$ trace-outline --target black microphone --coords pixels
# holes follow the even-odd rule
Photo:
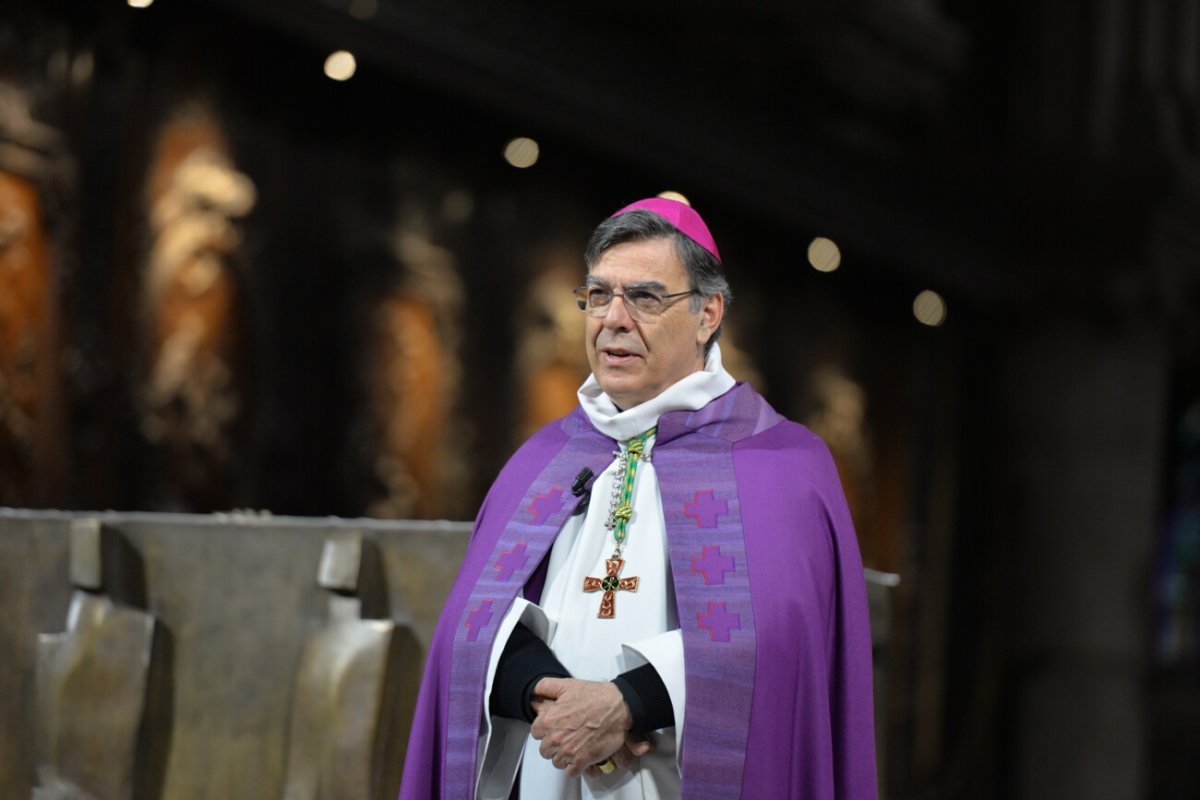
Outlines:
[[[581,497],[585,494],[590,494],[590,487],[589,483],[594,476],[594,472],[590,468],[585,466],[579,472],[576,476],[572,488],[572,494],[577,497]]]
[[[591,482],[594,477],[593,471],[589,468],[585,466],[579,471],[574,480],[572,487],[572,494],[577,497],[581,498],[574,510],[572,512],[572,517],[585,512],[589,506],[591,494]]]

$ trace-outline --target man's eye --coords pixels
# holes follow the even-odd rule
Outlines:
[[[649,308],[653,308],[659,305],[661,301],[658,295],[648,290],[642,289],[631,289],[626,291],[626,298],[631,302],[641,307]]]
[[[588,291],[587,299],[589,306],[596,307],[606,305],[611,301],[612,295],[610,291],[599,289],[592,289]]]

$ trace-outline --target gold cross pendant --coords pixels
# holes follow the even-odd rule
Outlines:
[[[639,577],[619,578],[618,574],[622,568],[624,563],[623,559],[617,558],[605,559],[607,574],[605,578],[584,577],[583,592],[603,591],[598,617],[605,619],[613,618],[615,614],[615,594],[617,590],[637,591]]]

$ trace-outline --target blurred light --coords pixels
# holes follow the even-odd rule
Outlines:
[[[671,190],[661,192],[657,196],[660,198],[674,200],[685,204],[691,206],[690,200],[684,194]]]
[[[349,14],[353,17],[360,20],[368,20],[374,17],[378,10],[378,0],[352,0],[349,7]]]
[[[453,223],[463,223],[470,219],[474,211],[474,199],[471,193],[463,189],[451,190],[442,200],[442,213],[445,219]]]
[[[324,70],[327,77],[337,81],[346,81],[356,73],[356,60],[352,53],[344,50],[339,50],[330,54],[325,61]]]
[[[815,237],[809,245],[807,253],[809,262],[816,270],[827,273],[837,270],[841,262],[841,255],[840,250],[836,243],[826,237]]]
[[[133,8],[146,8],[153,4],[153,0],[127,0],[128,5]]]
[[[65,81],[68,76],[71,60],[68,52],[64,49],[56,49],[51,55],[47,62],[47,72],[53,81]]]
[[[945,321],[947,314],[947,308],[944,300],[938,293],[931,290],[924,290],[913,300],[913,313],[917,320],[922,324],[933,327],[941,326]]]
[[[535,140],[524,137],[517,137],[508,142],[504,150],[504,158],[511,165],[518,168],[526,168],[535,164],[539,157],[540,149],[538,144]]]
[[[71,64],[71,78],[74,83],[81,85],[88,83],[92,78],[94,70],[94,55],[89,51],[83,51],[76,56]]]

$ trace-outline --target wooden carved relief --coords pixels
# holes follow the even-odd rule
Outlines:
[[[0,85],[0,505],[40,505],[48,501],[48,472],[54,449],[50,439],[56,421],[52,410],[58,382],[54,361],[54,319],[50,236],[44,215],[43,184],[53,167],[49,151],[56,148],[57,135],[29,118],[27,109],[14,91]]]
[[[369,426],[375,435],[368,447],[373,477],[383,491],[367,504],[370,516],[389,518],[429,518],[465,514],[461,496],[466,471],[461,426],[454,423],[462,377],[458,351],[463,290],[454,253],[434,242],[429,229],[419,216],[401,222],[394,241],[394,251],[402,270],[394,287],[375,301],[368,334],[369,348],[365,365]]]
[[[826,365],[816,369],[810,377],[809,391],[815,406],[803,422],[828,445],[836,465],[856,527],[866,563],[876,563],[873,550],[874,521],[873,517],[875,468],[872,441],[867,416],[867,397],[865,389],[837,366]]]
[[[141,300],[148,360],[140,391],[140,428],[151,449],[150,501],[154,506],[199,511],[230,507],[234,501],[239,426],[245,415],[246,392],[240,366],[246,347],[242,289],[236,269],[240,258],[241,236],[237,221],[253,208],[257,193],[250,179],[234,167],[225,140],[215,122],[205,114],[193,112],[168,123],[160,137],[150,173],[148,196],[151,243],[143,277]]]
[[[544,425],[572,411],[577,404],[576,392],[590,372],[584,341],[585,320],[571,291],[582,283],[583,269],[579,255],[564,251],[548,256],[540,273],[531,284],[518,328],[521,332],[516,362],[522,400],[520,406],[521,416],[516,445],[522,442]]]

